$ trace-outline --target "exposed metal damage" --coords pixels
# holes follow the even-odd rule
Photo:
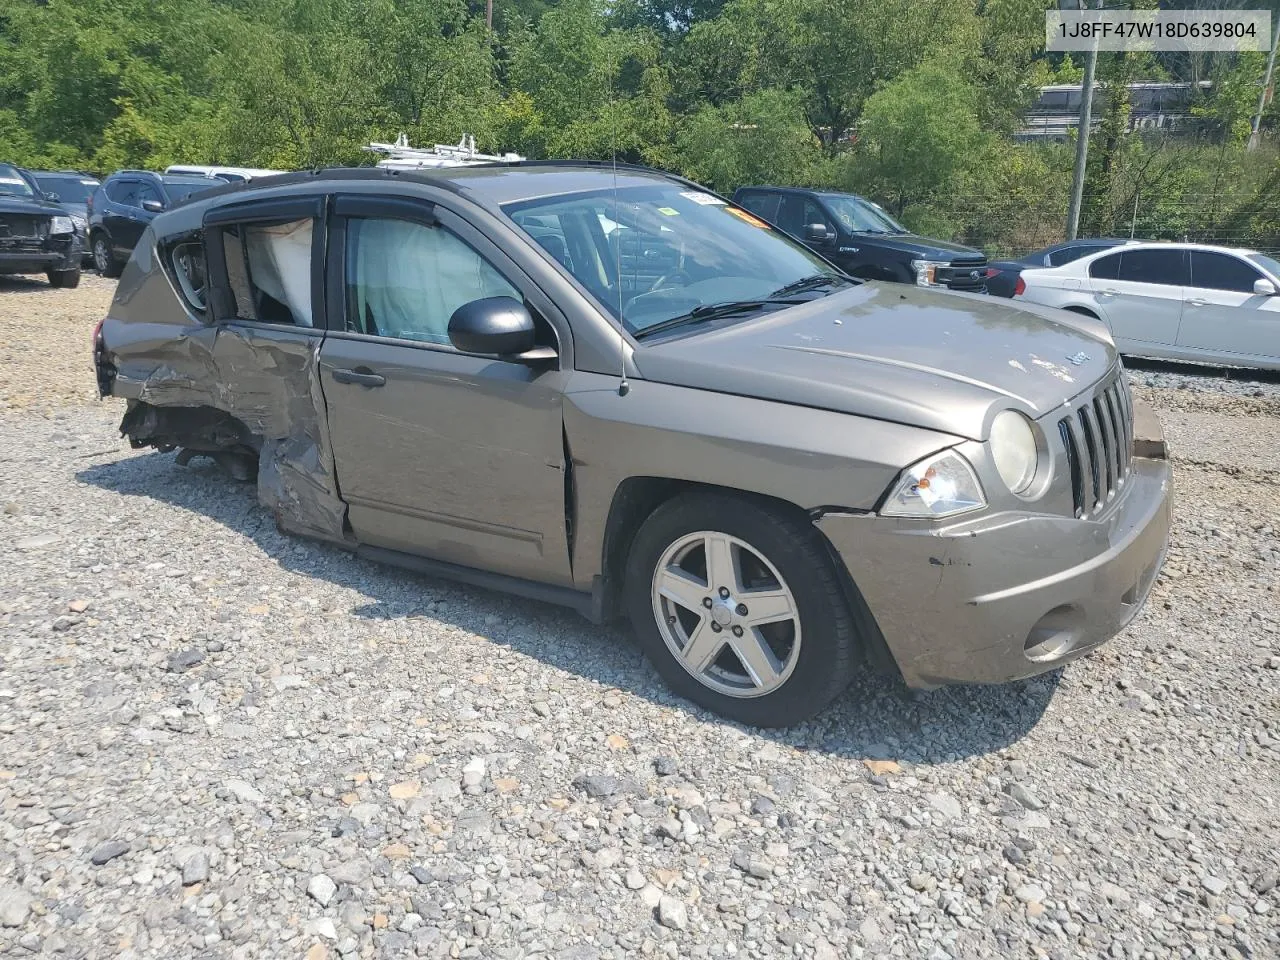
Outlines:
[[[120,430],[135,447],[151,446],[161,450],[182,449],[184,463],[194,454],[207,454],[248,476],[242,465],[255,459],[259,502],[272,511],[281,530],[333,541],[344,541],[346,507],[338,493],[332,455],[327,443],[326,406],[318,374],[318,356],[323,337],[286,338],[269,331],[222,325],[214,327],[192,325],[180,336],[121,344],[117,338],[112,353],[116,395],[130,399]]]

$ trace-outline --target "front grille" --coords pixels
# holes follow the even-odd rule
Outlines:
[[[1122,372],[1107,379],[1069,415],[1060,419],[1058,426],[1065,450],[1071,478],[1075,515],[1083,519],[1101,513],[1122,487],[1130,473],[1133,442],[1131,398]]]
[[[987,260],[983,259],[961,262],[954,262],[950,265],[939,269],[935,275],[937,281],[952,290],[971,292],[986,292],[986,282]]]
[[[50,219],[46,217],[11,214],[0,214],[0,239],[7,238],[42,238],[48,236],[50,225]]]

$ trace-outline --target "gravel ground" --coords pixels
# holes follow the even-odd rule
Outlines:
[[[998,688],[956,688],[917,696],[884,679],[864,680],[814,722],[781,734],[733,727],[668,696],[625,633],[602,631],[559,609],[382,569],[336,550],[279,535],[249,488],[200,461],[181,469],[170,455],[131,452],[117,438],[118,405],[93,402],[87,337],[111,287],[89,277],[79,292],[16,283],[0,286],[0,351],[8,373],[0,437],[0,954],[81,957],[758,957],[1280,957],[1280,548],[1279,544],[1280,397],[1135,379],[1165,417],[1177,457],[1178,516],[1171,557],[1142,616],[1116,641],[1059,674]],[[18,387],[32,364],[50,381],[47,393]]]

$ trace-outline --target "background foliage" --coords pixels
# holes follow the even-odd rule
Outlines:
[[[748,182],[824,185],[871,195],[919,230],[984,246],[992,253],[1020,251],[1060,238],[1071,174],[1072,145],[1020,145],[1011,136],[1039,84],[1078,81],[1079,63],[1043,53],[1044,0],[496,0],[493,32],[484,23],[484,0],[8,0],[0,9],[0,158],[31,166],[108,171],[125,166],[159,168],[174,162],[216,162],[283,168],[370,162],[361,146],[406,131],[413,143],[455,142],[468,131],[482,147],[540,157],[621,158],[679,171],[724,191]],[[1280,161],[1274,141],[1280,111],[1269,107],[1264,148],[1244,151],[1265,60],[1262,55],[1103,55],[1098,70],[1106,89],[1090,161],[1082,229],[1090,233],[1221,239],[1280,247]],[[1214,80],[1213,90],[1195,102],[1199,137],[1174,141],[1130,130],[1126,82],[1139,79]],[[1260,4],[1219,0],[1208,5],[1256,7]]]

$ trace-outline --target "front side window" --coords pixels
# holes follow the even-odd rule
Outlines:
[[[110,200],[125,206],[139,207],[139,182],[131,180],[112,181],[107,187],[107,194]]]
[[[808,277],[833,274],[832,267],[752,213],[684,184],[657,183],[567,196],[559,195],[503,205],[503,209],[532,240],[550,251],[549,236],[566,251],[569,273],[633,333],[686,314],[701,305],[768,297],[778,289]]]
[[[1189,278],[1187,269],[1185,251],[1177,249],[1148,249],[1127,251],[1120,254],[1120,262],[1118,280],[1139,283],[1179,286],[1187,284]]]
[[[240,319],[308,327],[313,326],[312,301],[312,245],[314,220],[308,218],[284,223],[268,224],[241,224],[223,228],[221,235],[229,285],[235,301],[236,317]]]
[[[144,183],[139,185],[137,205],[141,206],[144,202],[154,202],[163,203],[161,196],[154,186]]]
[[[458,307],[478,299],[505,295],[521,301],[522,295],[487,260],[446,228],[393,219],[355,218],[348,220],[346,234],[346,328],[352,332],[439,344],[449,344],[448,322]]]
[[[1263,278],[1258,271],[1242,260],[1226,254],[1195,250],[1191,252],[1191,285],[1197,288],[1249,293],[1253,292],[1255,281]]]

